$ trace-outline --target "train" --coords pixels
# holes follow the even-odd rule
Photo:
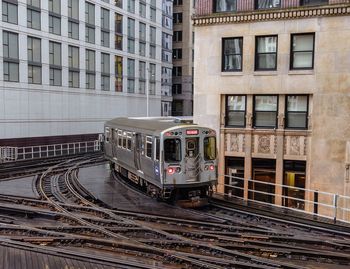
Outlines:
[[[200,207],[206,205],[217,183],[217,157],[216,134],[215,130],[194,124],[192,119],[188,118],[168,117],[121,117],[106,121],[104,128],[104,153],[114,171],[151,196],[161,200],[174,202],[184,207]]]

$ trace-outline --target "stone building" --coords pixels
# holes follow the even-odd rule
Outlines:
[[[196,122],[216,129],[219,136],[219,189],[238,197],[266,202],[311,211],[316,209],[305,201],[331,202],[332,197],[321,196],[321,191],[350,196],[349,170],[350,162],[350,0],[270,0],[266,1],[242,0],[198,0],[193,22],[195,31],[194,117]],[[319,198],[313,191],[304,191],[305,188],[320,192]],[[238,176],[236,180],[227,176]]]

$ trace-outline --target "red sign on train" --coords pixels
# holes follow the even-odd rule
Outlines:
[[[199,134],[199,130],[197,129],[188,129],[190,130],[186,130],[186,135],[198,135]]]

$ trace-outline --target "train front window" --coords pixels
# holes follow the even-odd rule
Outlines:
[[[205,137],[204,140],[204,156],[205,160],[215,160],[216,158],[216,138],[214,137]]]
[[[165,162],[177,162],[181,161],[181,140],[179,139],[168,139],[164,140],[164,158]]]

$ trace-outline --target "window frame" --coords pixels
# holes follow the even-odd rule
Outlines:
[[[300,0],[299,3],[300,6],[312,6],[323,5],[327,5],[329,4],[329,0],[323,0],[324,2],[328,2],[326,3],[305,3],[305,0]],[[321,0],[317,0],[319,1]]]
[[[247,95],[241,94],[237,94],[233,95],[231,94],[227,94],[225,97],[225,127],[236,128],[244,128],[246,127],[246,123],[247,107]],[[231,96],[244,96],[245,98],[245,104],[244,117],[244,121],[243,125],[229,125],[228,122],[229,116],[228,118],[229,112],[242,112],[242,110],[229,110],[228,107],[228,98]]]
[[[221,71],[224,72],[242,72],[243,68],[243,37],[226,37],[222,38],[222,60]],[[241,40],[241,54],[232,54],[235,55],[241,55],[241,68],[239,69],[233,69],[225,70],[224,65],[225,67],[225,62],[224,45],[226,40],[231,40],[229,39],[235,40],[233,39],[237,39]]]
[[[274,35],[263,35],[255,36],[255,58],[254,71],[275,71],[277,70],[278,56],[278,35],[276,34]],[[276,37],[276,52],[272,53],[271,52],[267,53],[258,53],[258,39],[260,38],[264,38],[266,37]],[[275,68],[258,68],[258,59],[260,54],[274,54],[276,55],[275,60]]]
[[[309,118],[309,101],[310,99],[308,94],[289,94],[285,96],[285,124],[284,128],[290,130],[308,130]],[[307,98],[307,106],[306,111],[294,111],[291,113],[305,113],[305,127],[289,127],[288,124],[288,114],[292,111],[288,111],[288,97],[290,97],[291,96],[306,96]]]
[[[257,95],[253,95],[253,128],[260,129],[275,129],[277,128],[278,120],[279,101],[279,96],[276,94],[255,94]],[[256,111],[256,96],[275,96],[277,100],[276,105],[276,111]],[[275,124],[272,128],[272,126],[256,126],[256,112],[273,112],[276,114],[275,117]]]
[[[254,9],[257,10],[267,10],[274,9],[278,9],[282,7],[282,0],[280,0],[279,5],[280,6],[275,7],[263,8],[259,8],[259,0],[254,0]]]
[[[152,158],[153,153],[152,155],[153,148],[153,141],[152,136],[145,136],[145,157],[151,159],[152,159]],[[149,154],[148,150],[148,147],[150,147],[151,153],[150,151],[151,155],[149,157],[148,152]]]
[[[309,32],[305,33],[292,33],[290,36],[290,67],[289,65],[290,70],[312,70],[314,69],[315,51],[315,32]],[[302,67],[298,68],[294,67],[293,66],[294,63],[293,58],[295,51],[293,51],[293,37],[300,35],[312,35],[313,37],[312,57],[312,63],[311,67]],[[297,51],[300,52],[311,52],[309,51]]]

